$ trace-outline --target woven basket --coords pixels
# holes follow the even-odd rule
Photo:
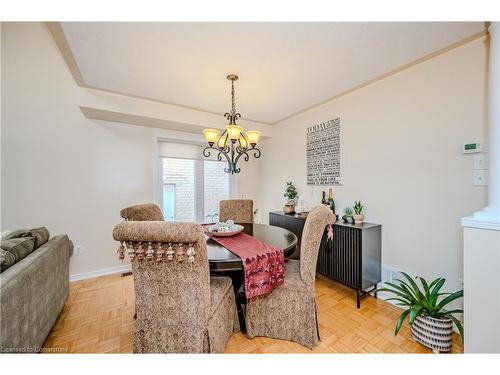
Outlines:
[[[452,347],[452,341],[453,323],[451,319],[438,319],[427,316],[417,316],[412,325],[411,326],[411,330],[413,337],[416,341],[438,353],[441,352],[449,352]]]

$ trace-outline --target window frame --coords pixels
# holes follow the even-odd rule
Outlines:
[[[159,156],[158,163],[157,176],[158,180],[156,196],[156,202],[162,210],[162,214],[164,214],[163,195],[163,188],[165,184],[163,180],[163,159],[171,159],[190,160],[194,161],[194,171],[195,211],[195,219],[197,223],[205,223],[205,207],[204,200],[205,202],[204,183],[204,161],[219,161],[215,160],[177,157]],[[229,198],[234,198],[237,194],[237,180],[233,175],[229,175]],[[176,204],[174,198],[174,207]],[[219,162],[224,164],[224,161]]]
[[[175,198],[176,188],[176,184],[174,183],[168,183],[162,182],[162,188],[163,186],[162,193],[162,202],[161,200],[162,206],[161,204],[162,213],[165,219],[165,208],[163,204],[164,202],[164,195],[165,187],[169,185],[173,187],[173,192],[174,196],[173,203],[173,213],[175,216],[175,209],[176,205]],[[164,219],[167,221],[169,221],[170,220]]]

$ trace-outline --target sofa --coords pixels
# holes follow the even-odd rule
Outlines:
[[[42,347],[66,301],[69,291],[69,260],[73,252],[73,244],[66,235],[58,235],[51,238],[46,228],[35,228],[28,230],[18,230],[2,236],[0,254],[0,353],[27,352],[39,352]]]

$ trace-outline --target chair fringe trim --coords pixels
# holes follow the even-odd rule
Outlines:
[[[190,263],[194,263],[196,252],[194,248],[194,243],[190,243],[186,244],[182,243],[165,243],[157,242],[156,244],[152,242],[143,242],[139,241],[135,242],[131,241],[120,241],[120,245],[117,251],[119,260],[124,260],[126,252],[132,262],[133,260],[141,261],[145,259],[149,261],[155,260],[159,263],[165,260],[168,262],[173,261],[174,259],[181,263],[185,261],[187,255],[187,261]],[[188,250],[184,250],[186,245]],[[167,245],[167,250],[164,249]]]

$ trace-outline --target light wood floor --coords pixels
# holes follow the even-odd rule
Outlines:
[[[134,301],[133,280],[131,276],[110,275],[71,283],[69,297],[65,306],[44,345],[45,348],[60,348],[69,353],[132,353],[132,345],[134,334]],[[320,326],[321,342],[314,349],[312,353],[427,353],[431,351],[412,340],[407,322],[402,328],[398,336],[394,336],[394,325],[400,313],[399,309],[388,303],[369,296],[363,299],[360,309],[356,309],[354,295],[352,290],[326,279],[318,278],[316,289]],[[311,351],[293,342],[259,337],[250,340],[240,333],[232,335],[226,349],[226,353],[311,353]],[[453,352],[463,352],[463,347],[459,337],[454,335]]]

